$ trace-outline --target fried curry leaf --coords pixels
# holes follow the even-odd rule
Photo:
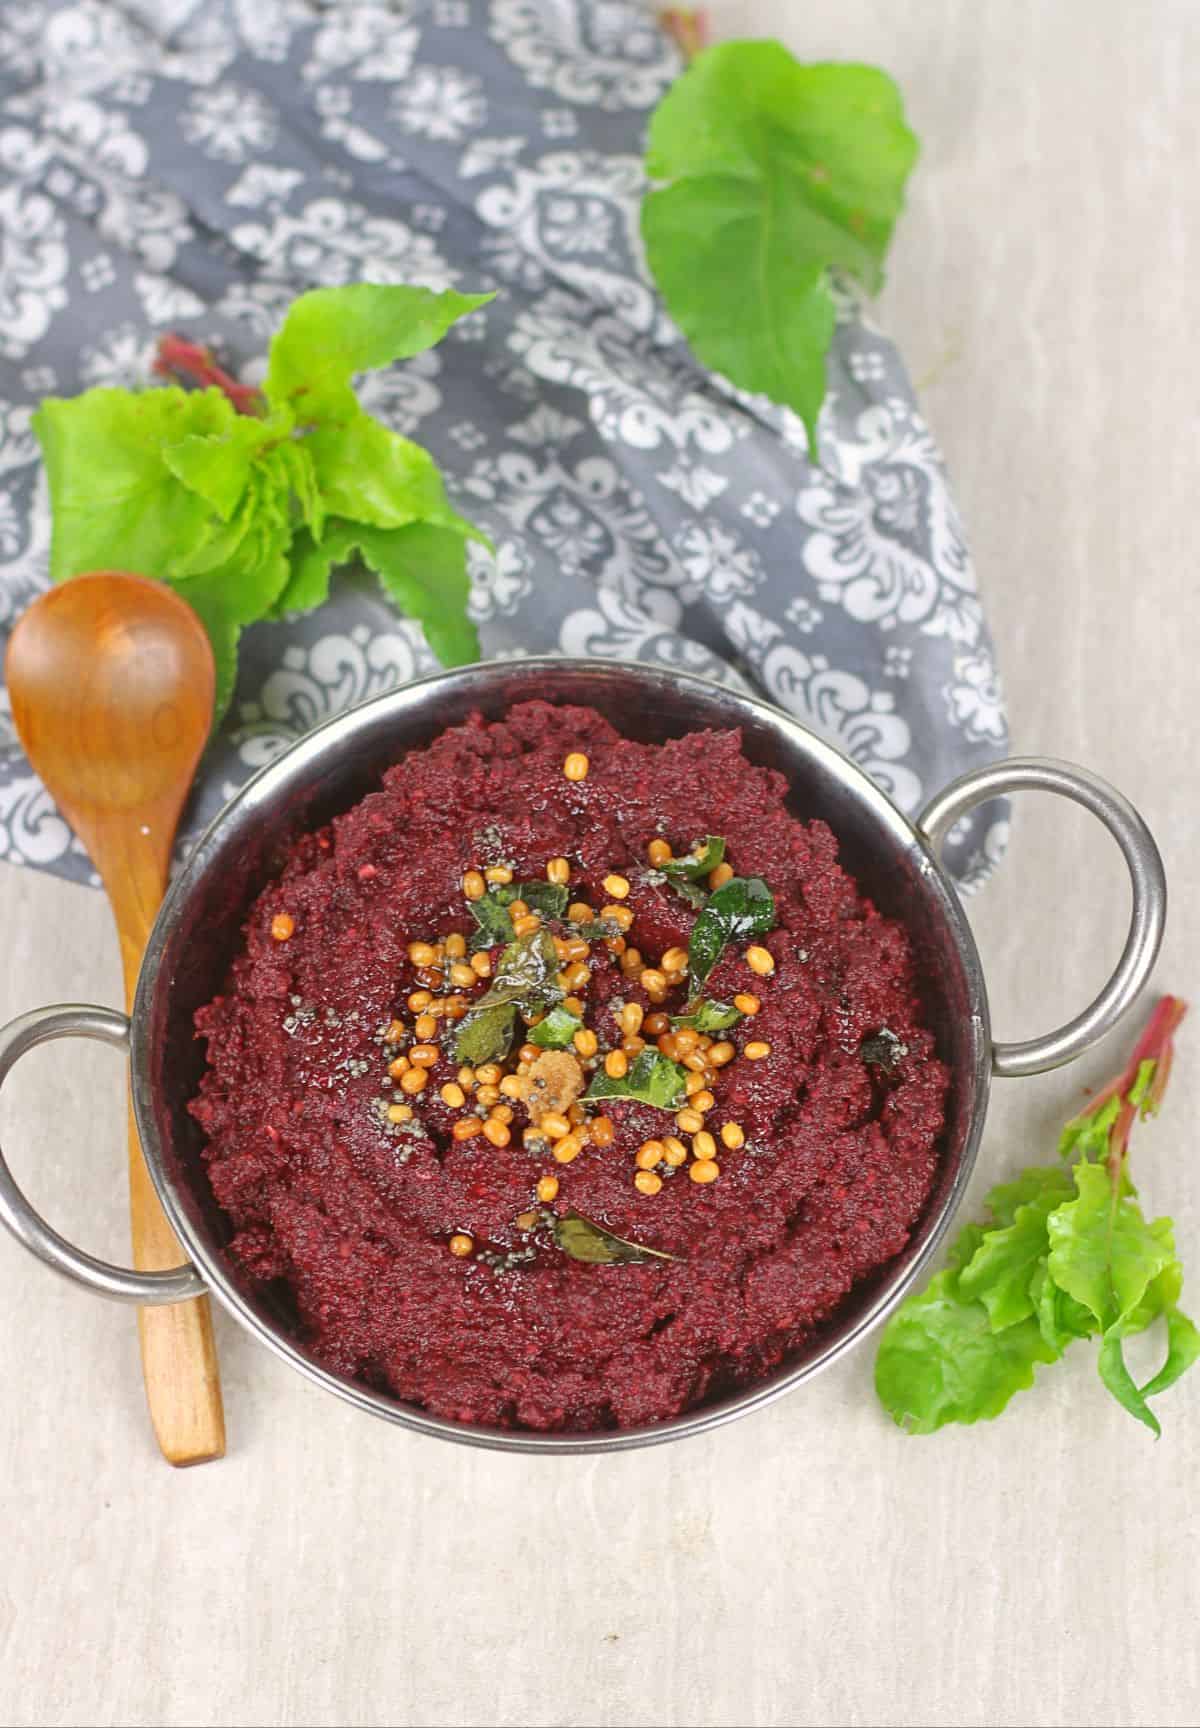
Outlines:
[[[555,982],[559,962],[552,937],[546,930],[540,929],[509,943],[498,960],[490,987],[459,1026],[455,1042],[456,1060],[474,1066],[506,1056],[516,1031],[518,1013],[529,1014],[555,1006],[563,994]]]
[[[740,1010],[731,1005],[703,997],[698,1003],[689,1004],[688,1011],[682,1015],[671,1016],[670,1023],[673,1029],[690,1028],[702,1033],[708,1033],[730,1028],[743,1017]]]
[[[680,1109],[686,1095],[687,1070],[656,1051],[642,1050],[624,1075],[616,1079],[602,1070],[596,1073],[585,1095],[587,1099],[630,1099],[664,1110]]]
[[[540,880],[518,883],[513,897],[524,902],[530,910],[538,912],[543,919],[557,919],[563,916],[569,901],[569,890],[567,886]]]
[[[513,930],[508,905],[514,894],[507,899],[502,897],[503,890],[494,890],[486,893],[478,900],[466,902],[477,927],[470,938],[469,947],[472,951],[487,949],[498,943],[507,943],[513,940]]]
[[[544,1019],[527,1030],[527,1042],[548,1049],[566,1049],[571,1047],[575,1033],[583,1028],[584,1023],[581,1017],[572,1013],[560,1004],[551,1009]]]
[[[677,895],[699,912],[706,905],[709,897],[708,890],[696,881],[680,876],[668,877],[669,884]]]
[[[657,868],[677,894],[698,911],[704,907],[709,897],[706,884],[708,874],[724,860],[726,842],[724,837],[710,835],[702,842],[696,842],[690,855],[680,858],[671,858]]]
[[[626,1264],[654,1260],[676,1262],[680,1257],[636,1243],[612,1233],[575,1212],[570,1212],[555,1220],[554,1231],[557,1244],[570,1258],[590,1264]]]
[[[776,921],[774,900],[765,882],[759,877],[746,878],[734,877],[710,895],[693,927],[689,943],[689,970],[690,992],[693,998],[699,995],[709,975],[728,944],[770,931]]]
[[[519,899],[544,919],[562,918],[570,896],[567,887],[541,880],[514,884],[498,884],[491,886],[481,899],[466,902],[478,927],[471,939],[470,948],[476,950],[511,941],[514,934],[509,907]]]
[[[1200,1356],[1200,1333],[1178,1306],[1184,1281],[1170,1218],[1145,1219],[1127,1172],[1128,1139],[1134,1121],[1157,1111],[1172,1063],[1175,1031],[1186,1007],[1170,996],[1160,1002],[1127,1068],[1064,1131],[1059,1144],[1067,1163],[1032,1167],[993,1189],[987,1199],[991,1226],[968,1226],[958,1240],[948,1268],[898,1310],[885,1330],[877,1359],[876,1382],[879,1395],[898,1423],[913,1432],[930,1432],[947,1421],[970,1422],[999,1413],[1014,1392],[1032,1384],[1035,1363],[1056,1361],[1072,1342],[1097,1335],[1101,1382],[1122,1407],[1157,1436],[1160,1425],[1148,1401],[1171,1386]],[[1139,1388],[1124,1357],[1124,1340],[1162,1320],[1167,1350],[1159,1372]]]
[[[572,934],[586,941],[595,941],[612,939],[622,934],[620,925],[611,919],[594,919],[572,927]]]
[[[509,1053],[516,1030],[517,1012],[516,1003],[505,1001],[486,1006],[479,1006],[460,1024],[455,1041],[455,1058],[461,1063],[473,1066],[501,1059]]]
[[[860,1047],[860,1055],[866,1064],[877,1068],[890,1075],[894,1073],[900,1060],[908,1054],[908,1048],[898,1036],[887,1027],[883,1027],[863,1041]]]
[[[656,867],[673,880],[682,879],[694,881],[702,880],[724,860],[726,845],[725,837],[708,835],[703,843],[696,842],[691,853],[681,858],[672,858]]]

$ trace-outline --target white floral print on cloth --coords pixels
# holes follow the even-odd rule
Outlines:
[[[456,326],[440,349],[363,383],[368,408],[433,451],[458,501],[493,537],[495,555],[470,548],[471,608],[487,657],[546,652],[644,660],[687,669],[764,694],[835,741],[911,813],[950,777],[1005,750],[1004,703],[968,554],[943,467],[895,350],[842,294],[816,465],[795,417],[707,375],[692,359],[657,297],[642,258],[638,221],[645,122],[680,65],[648,6],[615,0],[173,0],[158,6],[101,0],[27,0],[0,21],[0,632],[47,582],[50,516],[29,415],[40,397],[100,384],[147,385],[156,337],[169,327],[211,344],[244,380],[261,378],[267,341],[292,296],[310,286],[368,280],[497,289],[495,302]],[[234,704],[202,767],[182,845],[253,771],[324,717],[436,668],[420,627],[397,616],[363,575],[346,572],[320,613],[247,632]],[[0,703],[0,858],[86,880],[89,864],[28,768]],[[983,879],[1003,853],[1006,812],[978,811],[951,835],[947,860],[968,885]]]

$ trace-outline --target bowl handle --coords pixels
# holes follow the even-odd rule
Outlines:
[[[112,1299],[143,1305],[169,1304],[204,1294],[206,1287],[196,1268],[189,1263],[167,1271],[141,1272],[119,1267],[94,1257],[65,1240],[32,1207],[15,1182],[0,1149],[0,1220],[29,1250],[50,1267],[90,1289]],[[62,1005],[33,1010],[0,1028],[0,1087],[19,1058],[39,1043],[71,1036],[92,1038],[126,1051],[129,1045],[129,1022],[125,1014],[90,1005]]]
[[[968,772],[933,797],[916,822],[935,855],[951,826],[980,803],[1023,790],[1049,791],[1073,800],[1098,817],[1115,839],[1128,865],[1132,888],[1132,918],[1124,950],[1110,979],[1086,1010],[1055,1031],[1022,1042],[994,1044],[992,1060],[994,1074],[1004,1077],[1028,1076],[1063,1065],[1086,1051],[1111,1029],[1132,1004],[1150,977],[1161,945],[1168,896],[1161,857],[1153,837],[1139,813],[1119,791],[1091,772],[1061,761],[1033,757],[1014,758]]]

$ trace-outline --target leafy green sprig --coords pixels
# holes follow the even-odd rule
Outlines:
[[[1099,1377],[1124,1409],[1158,1436],[1161,1428],[1148,1402],[1171,1386],[1200,1355],[1200,1332],[1178,1306],[1184,1279],[1169,1217],[1146,1221],[1128,1173],[1129,1141],[1134,1122],[1158,1114],[1172,1067],[1175,1032],[1187,1009],[1181,999],[1161,998],[1127,1066],[1062,1132],[1058,1164],[1030,1167],[988,1194],[989,1225],[968,1224],[952,1247],[948,1267],[900,1307],[884,1331],[876,1363],[876,1388],[885,1407],[908,1433],[928,1433],[949,1422],[969,1423],[998,1415],[1017,1391],[1032,1386],[1036,1365],[1054,1363],[1076,1339],[1099,1338]],[[1139,1387],[1125,1360],[1124,1341],[1162,1320],[1166,1352],[1159,1370]]]
[[[430,453],[376,420],[358,404],[354,376],[418,354],[438,342],[454,322],[492,298],[406,286],[363,284],[313,290],[296,298],[272,341],[262,390],[236,383],[197,345],[169,336],[160,345],[159,370],[191,377],[205,388],[92,389],[73,399],[45,399],[32,421],[45,459],[52,513],[51,576],[56,581],[99,569],[121,569],[165,581],[193,607],[208,631],[216,663],[216,718],[232,695],[241,630],[256,620],[312,610],[327,598],[332,570],[358,556],[376,574],[387,596],[423,626],[432,651],[448,666],[478,657],[478,638],[467,616],[466,540],[485,537],[452,509]]]

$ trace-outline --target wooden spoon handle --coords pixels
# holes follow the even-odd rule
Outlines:
[[[173,1465],[184,1466],[220,1458],[225,1452],[225,1425],[210,1306],[206,1296],[170,1305],[138,1308],[138,1318],[144,1381],[151,1420],[163,1455]],[[131,1011],[143,953],[167,880],[167,849],[175,821],[151,817],[136,834],[122,823],[103,837],[104,862],[99,865],[113,906],[121,950],[127,1011]],[[178,1266],[186,1258],[165,1215],[144,1160],[131,1106],[129,1116],[129,1181],[133,1262],[137,1270],[164,1270]]]
[[[225,1453],[225,1425],[210,1307],[207,1296],[170,1305],[138,1308],[138,1318],[144,1381],[151,1420],[163,1455],[174,1466],[185,1466],[220,1458]],[[133,1261],[138,1270],[165,1270],[179,1265],[185,1257],[164,1213],[146,1167],[131,1108],[129,1118],[129,1171]]]

